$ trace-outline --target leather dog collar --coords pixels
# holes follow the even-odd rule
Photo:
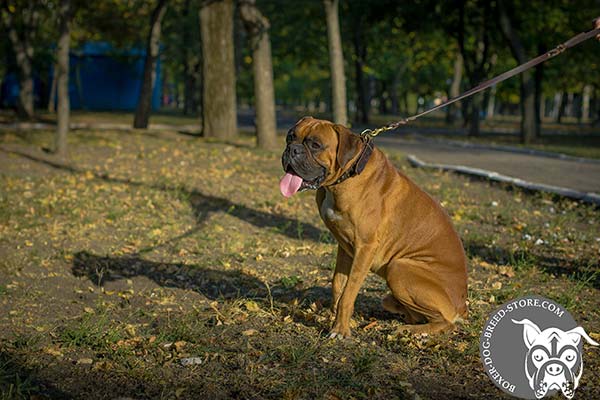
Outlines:
[[[362,136],[361,138],[363,141],[364,145],[359,156],[352,166],[337,179],[332,185],[336,185],[346,180],[347,179],[360,174],[364,169],[373,151],[374,147],[373,141],[371,137],[367,136]]]

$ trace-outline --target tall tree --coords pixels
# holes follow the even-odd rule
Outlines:
[[[159,0],[151,15],[150,22],[150,28],[147,40],[146,53],[145,57],[143,78],[137,107],[134,119],[133,127],[136,128],[146,129],[148,125],[151,109],[152,95],[156,79],[156,62],[159,55],[160,45],[161,25],[162,19],[166,11],[167,0]]]
[[[58,98],[57,107],[57,124],[55,140],[55,152],[61,157],[66,156],[67,144],[67,134],[69,129],[70,111],[69,86],[69,59],[71,28],[73,16],[73,6],[71,0],[61,0],[58,11],[59,21],[59,36],[57,49],[56,78],[55,77]]]
[[[181,39],[181,46],[177,46],[179,49],[178,53],[182,59],[181,63],[183,76],[184,88],[183,92],[184,102],[183,111],[185,115],[193,114],[199,111],[201,89],[198,87],[201,82],[201,64],[200,45],[195,35],[199,36],[199,27],[197,14],[193,17],[191,0],[185,0],[182,11],[182,21],[177,22],[182,32]]]
[[[465,71],[470,85],[474,86],[487,77],[491,67],[490,58],[490,45],[491,4],[490,0],[458,0],[458,43],[464,62]],[[471,97],[466,103],[470,105],[469,127],[468,136],[478,136],[480,132],[480,116],[483,103],[482,94],[478,94]]]
[[[233,38],[233,0],[207,0],[202,5],[200,12],[200,19],[202,43],[203,67],[203,97],[202,112],[203,134],[207,137],[216,137],[222,139],[228,139],[237,133],[235,69]]]
[[[250,36],[250,41],[252,52],[253,73],[256,114],[257,143],[259,148],[273,149],[277,147],[275,106],[271,46],[269,35],[270,23],[256,7],[256,0],[244,0],[239,3],[240,15],[246,29]]]
[[[15,55],[18,70],[19,86],[19,95],[17,109],[19,116],[25,118],[31,118],[34,114],[34,88],[32,63],[34,54],[34,40],[40,17],[40,3],[36,1],[21,1],[14,4],[6,0],[2,0],[0,4],[0,16]]]
[[[461,85],[463,70],[463,60],[461,52],[457,52],[453,65],[453,76],[451,84],[449,90],[449,98],[453,98],[460,95]],[[459,104],[455,103],[450,105],[446,107],[446,122],[450,124],[454,122],[456,114],[460,109]]]
[[[333,120],[338,124],[347,125],[346,83],[344,69],[344,63],[340,30],[339,23],[339,0],[324,0],[324,5],[326,13],[329,52],[332,90]]]
[[[533,142],[538,134],[540,128],[538,118],[536,114],[537,107],[536,100],[536,83],[534,74],[530,71],[525,71],[520,75],[521,81],[520,89],[521,91],[521,99],[520,103],[521,113],[521,141],[526,144]],[[505,37],[508,42],[512,53],[517,62],[520,64],[527,62],[527,55],[523,43],[512,22],[507,9],[510,5],[503,0],[498,1],[499,18],[501,29]]]
[[[355,26],[353,30],[353,44],[355,55],[355,77],[357,97],[357,122],[364,124],[369,124],[370,98],[368,88],[368,83],[365,71],[367,62],[367,47],[365,40],[364,22],[362,16],[357,16],[355,20]]]

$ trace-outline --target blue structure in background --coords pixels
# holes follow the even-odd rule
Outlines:
[[[69,89],[71,109],[100,110],[136,110],[143,74],[145,51],[137,49],[123,50],[114,49],[109,43],[97,42],[99,43],[87,43],[79,49],[70,51],[70,72]],[[18,95],[18,83],[14,74],[8,74],[2,82],[1,98],[3,106],[15,106]],[[156,77],[152,99],[152,109],[158,109],[161,105],[162,81],[160,59],[156,62]],[[40,96],[38,91],[36,97],[48,97]]]
[[[0,107],[10,108],[12,107],[16,107],[17,101],[19,94],[19,83],[17,75],[14,73],[8,73],[2,79],[0,87]],[[34,87],[34,101],[36,105],[39,105],[40,94],[41,94],[43,85],[37,75],[33,75]]]

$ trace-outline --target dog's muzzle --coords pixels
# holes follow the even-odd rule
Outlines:
[[[299,190],[317,189],[325,178],[326,172],[325,167],[316,162],[304,145],[295,143],[287,145],[282,156],[282,166],[285,172],[294,174],[302,178],[303,182]]]

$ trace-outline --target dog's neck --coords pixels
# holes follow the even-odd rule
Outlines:
[[[359,175],[363,171],[373,152],[374,146],[373,140],[366,136],[363,140],[363,147],[361,151],[356,159],[353,163],[351,167],[346,170],[331,186],[334,186],[354,176]]]
[[[356,193],[373,190],[369,183],[375,176],[385,172],[376,168],[378,159],[385,156],[377,149],[372,149],[369,158],[372,162],[366,162],[360,173],[349,176],[345,179],[341,179],[342,175],[336,179],[335,183],[321,187],[330,194],[334,209],[342,211],[347,210],[354,204],[359,201],[356,197]],[[359,190],[349,190],[350,187],[363,188]],[[356,164],[358,157],[351,163]],[[355,209],[361,209],[359,207]]]

